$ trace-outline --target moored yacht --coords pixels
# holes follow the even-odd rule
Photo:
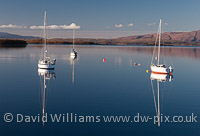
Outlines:
[[[156,57],[157,63],[158,64],[153,64],[153,63],[152,61],[151,64],[151,69],[152,73],[161,74],[172,74],[173,70],[173,67],[171,66],[168,67],[164,64],[160,64],[160,46],[161,42],[162,26],[162,19],[160,19],[160,23],[159,24],[157,36],[158,38],[158,57]],[[156,37],[155,47],[156,47],[157,38]],[[153,57],[152,56],[152,60],[153,62]],[[155,48],[153,49],[155,50]]]
[[[56,60],[57,59],[51,59],[50,55],[49,57],[48,54],[47,41],[46,26],[46,11],[45,9],[44,22],[44,47],[42,59],[41,57],[40,60],[38,62],[38,68],[43,69],[53,69],[55,68]]]
[[[72,51],[70,53],[70,57],[72,58],[76,58],[77,56],[77,50],[76,52],[74,45],[75,47],[75,29],[73,29],[73,44]]]

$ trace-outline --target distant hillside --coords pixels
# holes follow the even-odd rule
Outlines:
[[[199,42],[200,40],[200,29],[199,31],[185,32],[166,32],[162,34],[162,39],[175,41],[186,42]],[[142,39],[154,39],[155,41],[156,35],[157,34],[145,34],[147,35],[131,36],[118,38],[115,40],[126,40],[128,41]]]
[[[162,41],[164,44],[171,45],[200,45],[200,29],[199,31],[185,32],[166,32],[162,34]],[[145,34],[147,35],[130,36],[126,37],[122,37],[114,39],[113,38],[113,42],[115,42],[119,44],[135,44],[150,44],[148,45],[154,44],[156,38],[156,34]]]
[[[0,39],[40,39],[40,37],[28,36],[23,36],[15,34],[8,33],[4,32],[0,32]]]
[[[75,43],[76,44],[98,45],[154,45],[155,43],[156,38],[156,34],[145,34],[147,35],[143,35],[131,36],[123,37],[112,39],[101,39],[81,38],[76,38]],[[166,32],[162,34],[162,41],[161,41],[163,45],[174,46],[186,46],[184,45],[191,46],[200,46],[200,29],[199,31],[185,32]],[[9,39],[22,39],[26,41],[28,43],[38,44],[42,43],[42,39],[40,37],[26,36],[22,36],[13,34],[5,33],[0,32],[0,38]],[[49,39],[48,38],[47,43],[52,44],[72,44],[72,39],[65,39],[59,38],[55,38],[53,39]]]
[[[154,45],[155,43],[156,38],[156,34],[147,34],[145,35],[131,36],[123,37],[112,39],[92,39],[82,38],[78,38],[75,40],[75,44],[79,44],[98,45]],[[163,45],[174,46],[186,46],[184,45],[191,46],[200,46],[200,31],[194,31],[190,32],[167,32],[162,34],[162,41],[161,41]],[[48,39],[47,43],[48,42],[50,44],[72,44],[72,39],[68,39],[57,38],[53,39]],[[40,39],[29,39],[25,41],[28,43],[32,43],[37,44],[42,43],[42,40]]]

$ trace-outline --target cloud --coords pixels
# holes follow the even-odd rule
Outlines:
[[[45,27],[43,26],[38,26],[34,25],[29,27],[31,28],[29,29],[43,29]]]
[[[115,26],[116,28],[120,28],[124,26],[121,24],[116,24]]]
[[[18,28],[16,29],[21,28],[28,28],[25,26],[23,26],[10,24],[8,25],[0,25],[0,28],[16,28],[14,29]]]
[[[169,24],[165,22],[164,25],[169,25]]]
[[[148,26],[152,26],[155,25],[155,22],[151,24],[147,24]]]
[[[135,24],[131,23],[126,26],[130,27],[133,27],[134,25]]]
[[[69,25],[64,24],[66,25],[51,25],[47,26],[47,29],[80,29],[80,26],[78,26],[74,23],[73,23]],[[29,29],[42,29],[45,27],[43,26],[38,26],[34,25],[29,27],[31,28]]]

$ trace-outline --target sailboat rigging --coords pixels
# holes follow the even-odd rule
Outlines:
[[[55,68],[56,60],[57,59],[51,59],[50,55],[49,57],[48,55],[47,40],[46,25],[46,11],[45,9],[44,22],[44,44],[43,57],[39,59],[41,60],[38,61],[38,68],[43,69],[53,69]]]
[[[160,48],[161,42],[162,26],[162,19],[160,19],[160,23],[159,24],[157,36],[155,44],[155,46],[156,48],[157,40],[158,37],[158,57],[156,57],[157,63],[158,64],[154,64],[153,61],[153,56],[152,59],[151,66],[151,70],[153,73],[160,74],[169,74],[171,75],[173,71],[173,70],[172,66],[170,66],[167,68],[168,67],[164,64],[160,64]],[[155,50],[155,48],[153,49]]]
[[[70,53],[70,57],[72,58],[76,58],[77,56],[77,51],[75,49],[75,29],[73,29],[73,42],[72,51]]]

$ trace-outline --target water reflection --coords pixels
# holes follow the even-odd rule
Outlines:
[[[152,90],[154,102],[155,108],[157,118],[156,122],[157,121],[159,128],[160,126],[161,121],[160,117],[161,119],[160,104],[160,91],[162,91],[165,89],[161,88],[160,87],[160,83],[163,84],[166,82],[172,82],[173,80],[173,75],[165,74],[159,74],[151,73],[150,77]],[[157,101],[156,98],[156,94],[155,90],[157,89]],[[153,82],[156,81],[155,83]]]
[[[120,66],[122,63],[122,58],[120,57],[116,57],[114,61],[115,63],[116,64]]]
[[[46,112],[46,104],[47,94],[49,87],[49,83],[48,81],[52,79],[55,79],[56,77],[54,70],[40,69],[38,69],[38,74],[40,77],[41,90],[42,106],[42,119],[43,125],[44,127]]]
[[[183,57],[187,58],[200,59],[200,48],[198,47],[180,47],[182,48],[178,47],[161,47],[161,51],[163,56],[176,56]],[[142,53],[148,54],[152,54],[153,50],[153,48],[151,47],[143,47],[145,48],[138,47],[135,47],[131,48],[122,48],[122,50],[126,50],[127,52]]]
[[[170,83],[173,79],[173,75],[165,74],[159,74],[151,73],[150,79],[153,80],[158,80],[160,82],[164,82],[169,81]]]
[[[72,84],[74,84],[75,79],[75,75],[74,68],[75,68],[74,64],[77,59],[77,55],[75,56],[70,56],[70,62],[72,66]]]

